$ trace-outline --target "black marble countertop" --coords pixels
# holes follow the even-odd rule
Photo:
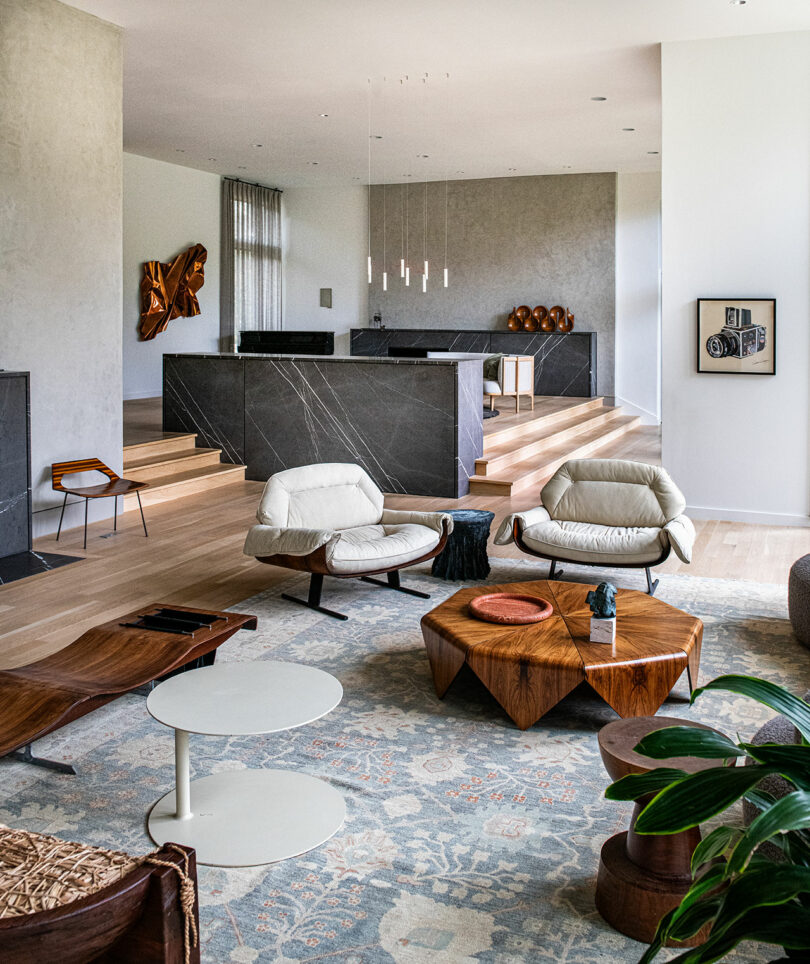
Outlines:
[[[358,363],[400,365],[435,365],[442,366],[462,364],[481,364],[480,359],[465,359],[413,358],[377,356],[285,354],[240,353],[165,353],[163,357],[179,358],[183,357],[194,358],[241,359],[266,359],[303,362],[308,361],[336,363]]]
[[[549,332],[538,330],[533,331],[526,329],[513,330],[508,328],[471,329],[465,328],[434,328],[430,326],[419,328],[394,327],[373,328],[369,326],[364,328],[351,328],[349,332],[372,332],[385,333],[406,331],[423,333],[427,331],[442,332],[451,332],[461,334],[506,334],[523,335],[527,334],[538,335],[556,334],[577,335],[592,335],[596,332],[583,329],[579,329],[568,332],[553,331]]]

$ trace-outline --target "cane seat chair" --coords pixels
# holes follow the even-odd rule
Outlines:
[[[148,536],[139,490],[148,487],[149,483],[121,478],[111,469],[97,458],[52,463],[52,488],[56,491],[64,492],[64,496],[56,539],[59,540],[68,495],[74,495],[85,499],[84,534],[84,550],[87,546],[88,500],[93,499],[113,497],[115,506],[114,511],[114,531],[117,531],[117,514],[118,496],[123,496],[134,492],[137,498],[145,537]],[[64,477],[92,471],[99,472],[107,477],[108,482],[89,486],[66,486],[63,481]]]

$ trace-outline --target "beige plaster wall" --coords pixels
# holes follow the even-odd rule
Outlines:
[[[0,0],[0,185],[2,212],[0,239],[0,291],[4,292],[0,333],[0,368],[31,371],[32,463],[36,533],[55,529],[59,513],[47,509],[59,503],[50,486],[50,462],[96,455],[119,471],[122,462],[121,283],[122,49],[119,29],[53,0]],[[100,515],[112,515],[112,500],[99,500],[93,508]],[[81,512],[77,506],[65,522],[79,525]]]
[[[371,194],[371,245],[374,270],[368,305],[369,318],[379,311],[386,327],[493,329],[505,328],[507,316],[513,305],[565,305],[576,315],[576,329],[598,331],[598,393],[614,395],[614,346],[616,173],[600,173],[448,181],[445,201],[445,182],[416,183],[373,186]],[[400,277],[400,259],[403,255],[403,221],[407,222],[408,261],[411,267],[411,284],[407,289]],[[445,261],[445,206],[447,210],[447,260],[450,286],[443,288],[442,273]],[[430,265],[427,294],[422,292],[423,249]],[[388,292],[382,292],[383,251],[388,275]]]
[[[220,177],[214,174],[127,153],[123,157],[123,397],[128,400],[162,395],[163,353],[210,351],[219,351],[220,243]],[[173,319],[165,331],[148,341],[141,340],[138,332],[140,317],[140,284],[143,277],[143,262],[150,260],[168,261],[199,241],[209,252],[204,270],[205,283],[198,293],[199,316]]]

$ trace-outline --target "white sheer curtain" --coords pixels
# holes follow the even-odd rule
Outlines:
[[[238,344],[239,332],[243,330],[278,330],[282,328],[281,215],[280,205],[281,191],[226,178],[222,183],[222,241],[220,330],[222,351],[233,351]]]

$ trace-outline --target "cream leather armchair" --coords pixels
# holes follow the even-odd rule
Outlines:
[[[499,360],[497,380],[485,378],[483,388],[484,395],[489,397],[491,410],[494,406],[494,397],[499,396],[515,396],[516,412],[519,412],[519,400],[521,395],[529,395],[531,402],[531,410],[534,410],[534,356],[530,355],[525,356],[505,355]]]
[[[382,493],[362,467],[344,463],[325,463],[290,469],[275,474],[266,483],[257,514],[258,523],[248,533],[243,552],[265,563],[312,573],[307,601],[283,593],[284,598],[340,619],[348,617],[320,605],[324,576],[360,579],[423,598],[430,595],[400,586],[399,569],[431,558],[441,552],[453,527],[452,515],[433,512],[401,511],[384,508]],[[370,577],[381,573],[387,573],[387,582]]]
[[[663,468],[638,462],[604,459],[569,461],[560,468],[541,491],[542,506],[510,515],[502,524],[495,538],[497,544],[504,545],[514,541],[524,552],[551,560],[549,580],[563,573],[555,568],[559,560],[604,567],[645,568],[649,595],[653,595],[659,582],[651,580],[650,567],[662,563],[673,549],[680,560],[689,564],[695,537],[695,530],[689,518],[684,515],[685,498]]]

